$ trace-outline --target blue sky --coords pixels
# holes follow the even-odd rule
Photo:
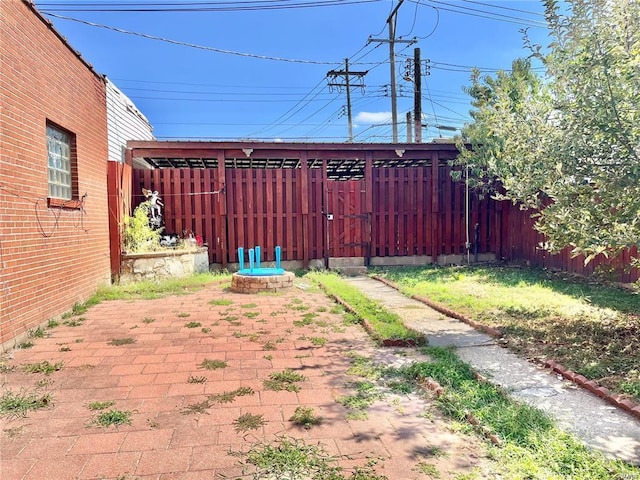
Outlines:
[[[128,95],[152,123],[157,138],[229,140],[248,139],[295,141],[343,142],[347,140],[346,92],[328,88],[326,75],[329,70],[344,69],[344,58],[350,58],[350,70],[367,71],[364,90],[352,88],[352,106],[355,142],[391,142],[389,44],[368,42],[368,38],[388,39],[387,18],[398,1],[376,0],[263,0],[232,2],[197,0],[35,0],[42,13],[74,18],[80,22],[48,15],[55,26],[84,57]],[[420,47],[423,60],[430,60],[430,75],[423,77],[424,140],[452,134],[431,125],[461,126],[468,118],[468,97],[461,88],[469,84],[470,66],[486,69],[508,69],[513,59],[528,54],[522,47],[522,28],[528,27],[531,38],[545,45],[546,39],[541,1],[438,0],[405,0],[398,9],[396,38],[417,39],[417,44],[396,44],[396,74],[398,89],[398,117],[402,122],[413,107],[413,84],[403,80],[406,58],[413,58],[414,47]],[[406,126],[399,125],[399,141],[406,140]]]

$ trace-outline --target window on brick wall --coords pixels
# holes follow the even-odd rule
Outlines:
[[[48,164],[48,194],[50,199],[72,200],[77,195],[74,187],[76,184],[75,180],[76,162],[75,135],[50,122],[47,122],[47,142]]]

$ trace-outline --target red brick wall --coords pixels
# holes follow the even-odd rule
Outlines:
[[[86,300],[100,284],[108,284],[110,278],[106,171],[107,165],[106,91],[104,81],[85,64],[25,2],[17,0],[0,2],[0,164],[0,344],[5,348],[12,346],[15,337],[70,309],[74,303]],[[75,134],[77,149],[77,178],[79,195],[87,193],[83,210],[48,208],[46,121],[51,121]]]

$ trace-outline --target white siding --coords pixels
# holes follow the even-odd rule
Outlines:
[[[123,162],[126,143],[129,140],[155,140],[152,131],[152,127],[147,119],[137,108],[130,99],[115,86],[111,81],[107,79],[106,90],[107,114],[108,148],[109,161]]]

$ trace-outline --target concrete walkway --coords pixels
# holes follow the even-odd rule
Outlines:
[[[570,432],[590,446],[600,450],[609,456],[640,465],[640,423],[632,416],[616,408],[603,400],[548,371],[538,367],[497,345],[491,337],[477,331],[463,322],[447,317],[420,302],[409,298],[387,285],[366,277],[354,277],[346,280],[370,298],[379,302],[389,310],[399,315],[407,326],[426,334],[431,346],[455,346],[460,358],[501,387],[510,392],[513,396],[539,408],[555,419],[560,427]]]

